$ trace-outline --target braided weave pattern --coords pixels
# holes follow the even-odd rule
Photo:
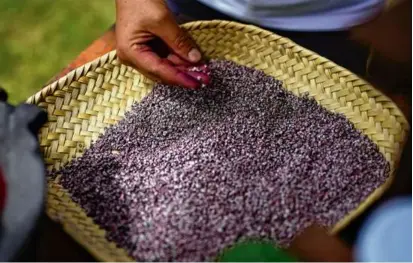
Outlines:
[[[361,131],[375,142],[391,165],[391,174],[389,180],[377,190],[356,209],[338,223],[330,232],[335,233],[342,228],[374,202],[387,189],[393,178],[410,127],[402,113],[392,101],[356,75],[326,59],[297,45],[290,40],[253,26],[225,21],[204,21],[188,23],[184,25],[207,57],[232,60],[240,64],[256,68],[283,81],[285,88],[299,96],[307,93],[328,110],[343,114]],[[39,135],[41,148],[48,169],[59,168],[73,158],[81,155],[107,126],[117,123],[134,102],[139,101],[152,90],[153,82],[131,68],[120,64],[116,58],[116,53],[113,51],[69,73],[64,77],[45,87],[41,91],[29,98],[27,102],[37,104],[49,113],[49,121],[41,130]],[[83,209],[71,200],[70,195],[59,183],[59,176],[53,181],[49,179],[48,186],[47,213],[52,219],[61,223],[67,232],[93,254],[97,259],[105,261],[133,261],[123,249],[117,248],[115,244],[107,241],[105,237],[105,231],[101,229],[84,213]]]

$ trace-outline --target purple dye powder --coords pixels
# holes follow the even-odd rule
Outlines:
[[[211,85],[194,91],[163,85],[156,85],[153,91],[140,103],[135,105],[118,124],[107,129],[82,157],[72,161],[54,175],[61,174],[61,183],[96,222],[107,231],[107,238],[127,250],[133,258],[139,261],[196,261],[213,260],[222,249],[244,238],[256,238],[269,239],[281,246],[287,246],[300,231],[314,223],[330,227],[352,210],[388,177],[389,165],[374,143],[355,129],[343,116],[328,112],[313,100],[298,97],[283,89],[280,82],[262,72],[227,61],[211,61]]]

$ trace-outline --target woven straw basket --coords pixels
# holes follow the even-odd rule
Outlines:
[[[211,58],[220,58],[234,61],[240,64],[256,68],[283,81],[285,88],[297,95],[307,93],[330,111],[344,114],[355,126],[377,144],[391,166],[391,176],[387,182],[374,192],[354,211],[349,214],[330,230],[335,233],[346,225],[382,194],[391,182],[401,154],[409,127],[408,123],[398,107],[387,97],[351,72],[316,54],[297,45],[290,40],[253,26],[224,21],[191,22],[182,26],[188,30],[203,51],[205,55]],[[133,103],[139,101],[152,90],[153,83],[132,68],[119,64],[113,51],[69,73],[57,81],[45,87],[39,92],[28,99],[29,103],[37,104],[49,113],[49,122],[40,130],[40,144],[48,169],[60,167],[76,156],[81,156],[83,151],[102,133],[105,127],[117,123],[131,107]],[[70,195],[60,184],[58,179],[48,181],[47,213],[52,219],[61,223],[66,231],[98,259],[105,261],[133,261],[124,250],[106,240],[104,231],[87,216],[80,206],[72,201]]]

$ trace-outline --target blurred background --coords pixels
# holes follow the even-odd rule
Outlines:
[[[0,0],[0,17],[2,21],[0,25],[0,86],[4,87],[9,94],[10,102],[15,103],[20,102],[41,89],[43,85],[62,69],[95,39],[111,26],[115,20],[115,0]]]

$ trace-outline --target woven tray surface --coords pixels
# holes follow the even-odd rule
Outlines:
[[[354,74],[330,61],[296,44],[290,40],[254,26],[225,21],[204,21],[188,23],[184,25],[207,57],[231,60],[243,65],[256,68],[284,82],[284,87],[299,96],[307,93],[328,110],[343,114],[361,131],[377,144],[391,167],[390,178],[381,187],[376,190],[356,209],[350,213],[331,229],[332,234],[336,233],[375,201],[388,187],[392,180],[410,127],[406,119],[396,105],[387,97]],[[72,71],[57,81],[45,87],[39,92],[28,99],[29,103],[37,104],[49,113],[49,121],[41,130],[39,135],[41,148],[48,169],[58,168],[83,153],[105,128],[118,122],[131,107],[133,103],[139,101],[151,91],[154,83],[133,69],[120,64],[115,57],[117,52],[113,51]],[[135,261],[122,249],[106,240],[104,231],[87,216],[81,207],[71,200],[70,194],[60,185],[58,176],[55,180],[48,180],[47,214],[54,220],[60,222],[66,231],[98,259],[104,261]]]

